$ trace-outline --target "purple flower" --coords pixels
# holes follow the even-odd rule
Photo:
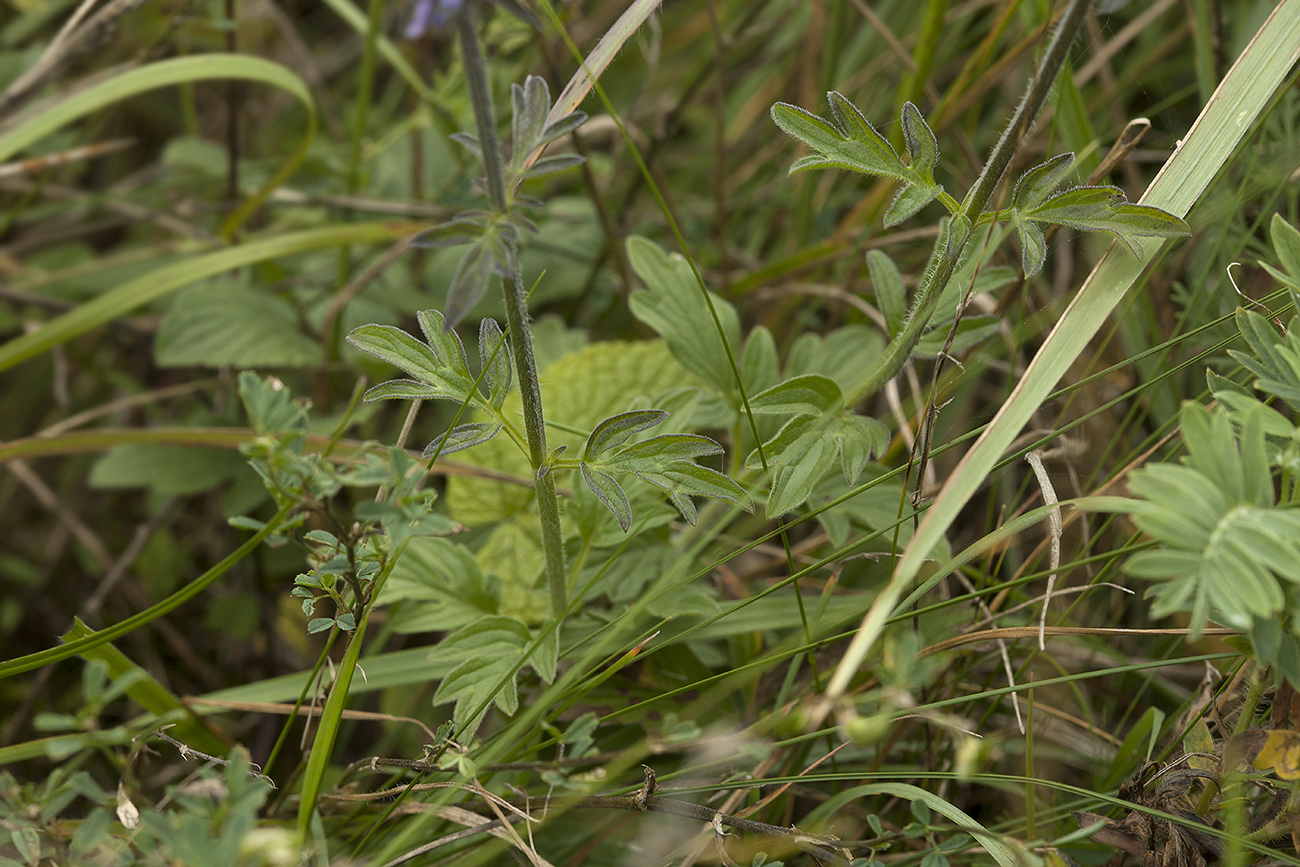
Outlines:
[[[413,40],[418,39],[428,34],[431,30],[446,27],[465,6],[476,0],[416,0],[412,8],[410,18],[404,32],[405,39]],[[493,3],[535,29],[542,30],[542,23],[530,10],[517,0],[491,0]]]
[[[464,5],[465,0],[416,0],[408,23],[404,33],[405,38],[413,40],[423,37],[432,29],[445,27]]]

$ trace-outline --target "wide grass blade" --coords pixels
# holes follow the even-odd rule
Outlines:
[[[932,549],[1057,382],[1079,355],[1164,242],[1150,241],[1142,243],[1143,255],[1140,259],[1112,246],[1087,279],[986,431],[960,462],[924,518],[890,581],[866,616],[828,685],[828,700],[841,695],[865,659]],[[1139,203],[1159,207],[1181,217],[1186,215],[1262,112],[1300,54],[1300,0],[1283,0],[1241,55],[1174,154],[1155,179]]]
[[[385,242],[412,232],[412,227],[399,223],[370,223],[329,227],[279,235],[200,255],[162,267],[127,282],[51,321],[39,329],[14,339],[0,347],[0,371],[7,369],[189,284],[254,263],[341,245]]]

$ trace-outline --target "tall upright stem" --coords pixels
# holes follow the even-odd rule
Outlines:
[[[525,286],[517,250],[510,244],[508,255],[510,278],[502,282],[509,337],[520,389],[530,461],[534,474],[548,589],[553,616],[559,616],[567,605],[567,578],[558,497],[553,476],[544,471],[548,454],[539,380],[529,328]],[[475,4],[469,3],[457,14],[458,34],[485,167],[491,209],[499,215],[509,211],[506,193],[504,168],[484,59],[478,41],[474,12]]]

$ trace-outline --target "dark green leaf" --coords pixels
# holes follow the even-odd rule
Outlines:
[[[218,280],[180,292],[161,322],[154,347],[157,363],[164,367],[200,365],[214,367],[230,365],[239,367],[266,366],[297,366],[318,364],[323,356],[318,341],[302,332],[298,315],[288,301],[241,283],[228,280]]]
[[[537,145],[537,141],[541,136],[551,105],[549,89],[544,78],[531,74],[526,77],[525,85],[511,84],[513,109],[512,124],[512,146],[511,171],[517,172],[523,160]]]
[[[999,317],[990,315],[964,317],[958,324],[957,332],[947,350],[950,354],[957,354],[997,333],[1002,325]],[[914,354],[920,357],[936,357],[944,350],[951,328],[950,324],[928,332],[918,341]]]
[[[932,181],[934,168],[938,159],[937,139],[916,106],[909,100],[904,103],[901,117],[902,125],[910,159],[909,167],[923,179]]]
[[[1044,234],[1038,226],[1029,220],[1025,219],[1020,212],[1016,211],[1013,217],[1013,222],[1017,231],[1022,249],[1022,271],[1027,278],[1035,275],[1042,269],[1046,256],[1046,243]]]
[[[512,369],[511,356],[502,331],[496,321],[490,318],[485,318],[480,322],[479,351],[483,371],[482,386],[486,387],[488,399],[495,408],[500,409],[512,385]]]
[[[734,377],[723,340],[733,348],[741,345],[738,315],[731,305],[711,293],[709,297],[722,327],[721,335],[689,264],[681,255],[666,253],[651,241],[633,236],[627,240],[627,251],[632,268],[646,284],[646,290],[632,293],[629,304],[634,315],[661,335],[683,367],[701,376],[721,394],[730,395],[734,390]]]
[[[751,410],[757,414],[803,414],[816,415],[839,408],[843,396],[838,385],[827,377],[815,374],[804,374],[780,383],[750,399]]]
[[[559,154],[551,156],[545,156],[540,158],[522,174],[521,179],[532,179],[558,173],[582,165],[585,161],[585,157],[575,154]]]
[[[625,412],[602,421],[592,432],[587,439],[583,454],[583,461],[590,461],[596,459],[607,450],[620,447],[635,434],[660,424],[668,418],[668,413],[654,409]]]
[[[901,274],[891,258],[881,250],[869,250],[866,257],[869,272],[875,292],[876,302],[886,321],[888,334],[891,338],[897,335],[902,328],[905,320],[907,307],[906,290]]]
[[[510,273],[507,266],[508,254],[504,245],[494,232],[487,232],[470,246],[462,256],[447,292],[446,317],[449,326],[453,326],[469,312],[487,290],[493,275],[505,277]]]
[[[481,212],[472,212],[459,215],[449,221],[417,234],[410,242],[410,246],[425,249],[437,249],[473,243],[485,233],[488,224]]]
[[[1012,207],[1024,211],[1030,211],[1041,205],[1054,192],[1073,165],[1075,157],[1073,153],[1066,153],[1055,156],[1028,170],[1018,180],[1012,193]]]
[[[631,525],[632,515],[631,507],[625,492],[614,477],[608,473],[591,468],[585,461],[580,466],[581,475],[590,490],[614,515],[622,530],[626,532]]]
[[[840,128],[798,107],[784,103],[776,103],[771,110],[773,121],[785,132],[805,142],[817,154],[799,160],[791,169],[791,173],[812,168],[838,168],[910,181],[913,177],[891,146],[846,98],[834,91],[827,95]]]
[[[1270,224],[1270,238],[1279,262],[1293,281],[1300,281],[1300,232],[1283,218],[1280,213],[1275,213]]]
[[[894,226],[913,216],[937,197],[942,190],[941,186],[934,184],[915,183],[902,187],[894,198],[884,216],[884,226],[889,227]]]
[[[453,428],[444,436],[437,437],[427,445],[422,455],[425,460],[435,455],[444,456],[487,442],[497,435],[503,427],[499,424],[478,422],[459,425]]]

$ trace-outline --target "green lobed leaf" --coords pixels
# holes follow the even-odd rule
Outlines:
[[[748,394],[754,395],[774,385],[779,379],[779,364],[775,341],[770,331],[765,326],[759,325],[751,330],[745,341],[741,363],[741,375]]]
[[[855,415],[848,415],[836,419],[830,428],[830,435],[835,443],[845,481],[850,486],[855,485],[862,471],[873,456],[883,454],[889,443],[889,429],[876,419]]]
[[[805,502],[816,486],[835,463],[837,448],[827,433],[834,419],[826,416],[799,416],[787,423],[765,447],[774,464],[772,485],[769,494],[766,513],[770,518],[791,511]]]
[[[433,702],[434,706],[454,702],[453,719],[458,739],[465,740],[471,739],[480,725],[490,705],[494,704],[507,715],[512,715],[518,710],[518,694],[515,680],[511,677],[503,688],[497,689],[496,684],[513,670],[514,657],[509,653],[494,652],[465,659],[443,679],[434,695]]]

